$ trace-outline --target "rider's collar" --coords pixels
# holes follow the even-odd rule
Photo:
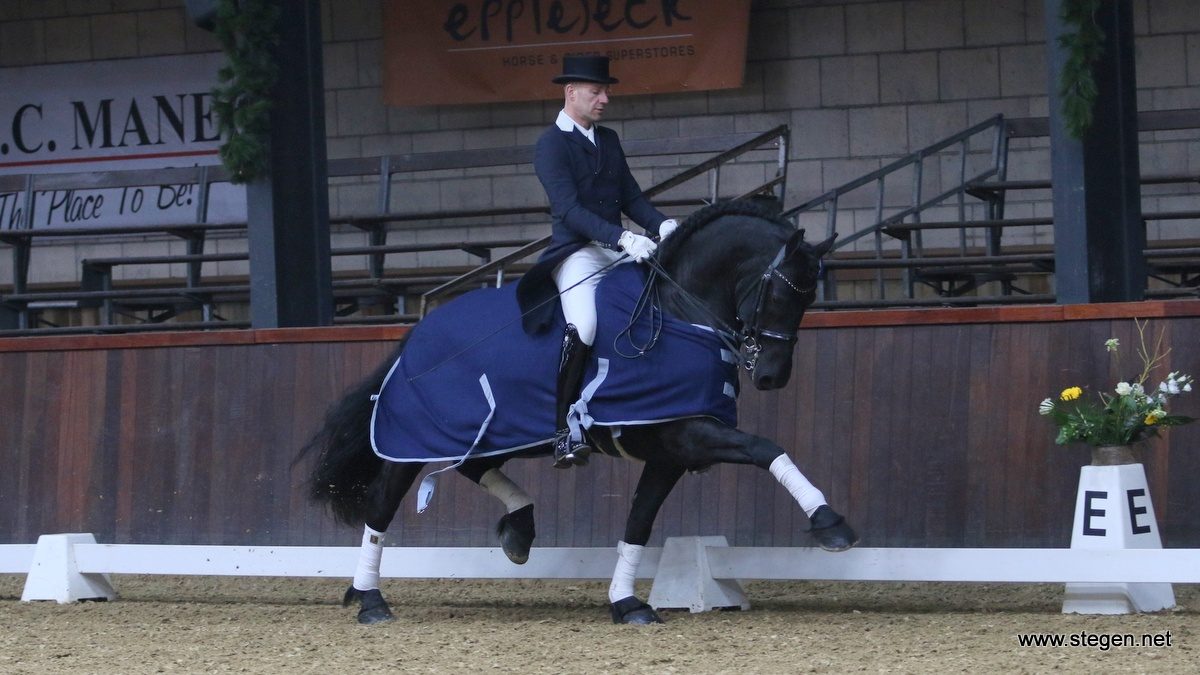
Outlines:
[[[558,128],[563,131],[569,133],[577,129],[590,141],[595,145],[596,144],[595,135],[595,125],[588,129],[585,129],[579,125],[567,114],[566,115],[565,109],[560,111],[556,119],[555,123]]]

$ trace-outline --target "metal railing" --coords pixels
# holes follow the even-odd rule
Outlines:
[[[882,262],[886,260],[883,243],[886,225],[905,221],[920,222],[923,212],[933,207],[939,207],[954,197],[959,221],[965,222],[969,184],[995,176],[1003,181],[1007,168],[1007,138],[1003,116],[998,115],[894,161],[879,169],[837,187],[817,197],[785,211],[783,215],[799,225],[802,214],[824,209],[826,216],[826,236],[831,236],[837,229],[840,202],[845,195],[873,184],[875,188],[874,216],[870,224],[837,239],[833,250],[843,249],[858,240],[870,236],[874,238],[874,256],[865,260]],[[957,180],[952,186],[931,197],[925,195],[925,167],[928,162],[950,148],[957,148],[958,160]],[[887,180],[912,167],[910,199],[906,206],[886,213]],[[981,171],[968,176],[968,159],[972,154],[970,147],[973,138],[991,133],[990,164]],[[837,300],[836,277],[837,261],[830,261],[819,295],[819,301]],[[907,299],[913,297],[912,267],[902,266],[901,271]],[[886,296],[884,266],[875,265],[877,292],[881,300]],[[901,243],[900,258],[905,261],[913,256],[912,242],[905,238]],[[966,224],[960,230],[960,249],[966,250]],[[914,235],[919,249],[922,235],[918,230]]]
[[[770,146],[776,149],[776,170],[773,176],[759,185],[734,197],[745,198],[770,192],[783,201],[786,187],[789,128],[785,125],[780,125],[717,154],[643,191],[646,198],[651,199],[703,175],[708,174],[708,196],[699,204],[713,204],[721,198],[721,168],[748,153]],[[470,287],[475,287],[486,281],[498,286],[503,283],[506,269],[547,247],[551,238],[546,236],[518,250],[483,265],[424,293],[421,298],[420,317],[434,308],[439,300]],[[681,200],[655,200],[655,204],[662,207],[696,205],[696,200],[685,199]]]

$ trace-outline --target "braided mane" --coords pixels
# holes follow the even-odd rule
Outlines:
[[[746,200],[729,200],[707,206],[691,214],[658,250],[658,259],[667,265],[692,235],[719,218],[726,216],[744,216],[765,220],[791,232],[795,231],[794,224],[778,216],[776,211],[756,201]]]

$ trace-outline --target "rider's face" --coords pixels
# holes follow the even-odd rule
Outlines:
[[[609,86],[584,82],[575,82],[566,85],[566,91],[565,100],[567,113],[584,128],[589,128],[601,119],[609,100]]]

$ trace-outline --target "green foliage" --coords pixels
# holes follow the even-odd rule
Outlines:
[[[1161,332],[1152,350],[1147,346],[1145,338],[1145,323],[1136,322],[1140,341],[1138,353],[1143,365],[1141,374],[1133,382],[1118,382],[1113,393],[1099,392],[1096,400],[1083,400],[1083,389],[1077,386],[1068,387],[1056,398],[1046,398],[1039,404],[1039,412],[1058,427],[1055,443],[1063,445],[1073,442],[1082,442],[1093,446],[1126,445],[1157,436],[1162,428],[1186,424],[1195,420],[1190,417],[1170,414],[1165,410],[1169,397],[1192,391],[1193,377],[1173,371],[1154,389],[1147,391],[1144,386],[1151,373],[1166,357],[1170,350],[1163,351]],[[1114,338],[1105,342],[1107,351],[1119,360],[1119,342]]]
[[[218,118],[218,130],[225,140],[219,152],[223,164],[230,173],[232,182],[243,183],[256,179],[267,172],[270,152],[269,139],[271,91],[276,82],[278,74],[274,50],[279,41],[277,26],[280,9],[275,3],[264,0],[220,0],[215,32],[229,61],[218,72],[219,85],[213,90],[214,110]]]
[[[1093,66],[1103,52],[1104,33],[1096,22],[1095,15],[1101,4],[1101,0],[1063,0],[1060,16],[1064,24],[1064,31],[1058,38],[1059,45],[1067,51],[1067,58],[1060,75],[1058,92],[1062,101],[1062,113],[1068,132],[1079,140],[1092,124],[1094,107],[1098,92],[1093,72]]]

